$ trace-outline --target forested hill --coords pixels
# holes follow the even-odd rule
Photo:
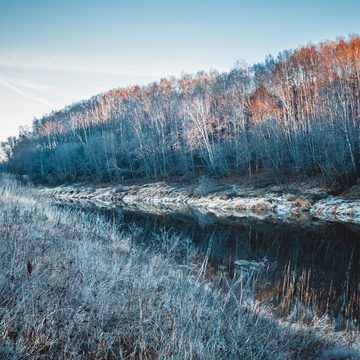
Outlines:
[[[31,131],[22,131],[17,138],[10,138],[1,145],[7,156],[5,171],[21,175],[28,174],[34,182],[57,183],[80,181],[111,181],[142,178],[150,180],[207,174],[211,176],[266,174],[281,179],[299,176],[316,176],[348,184],[356,179],[360,168],[360,36],[347,40],[326,42],[280,53],[277,58],[269,57],[262,63],[249,67],[236,67],[227,73],[205,72],[174,78],[163,79],[144,87],[136,86],[112,90],[35,120]]]

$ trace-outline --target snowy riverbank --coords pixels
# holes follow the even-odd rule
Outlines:
[[[121,206],[146,212],[160,211],[178,211],[195,210],[202,213],[211,213],[217,216],[244,216],[260,218],[271,217],[279,219],[288,219],[309,216],[328,221],[360,223],[360,200],[354,199],[348,200],[341,197],[334,197],[321,188],[310,188],[300,184],[296,189],[291,187],[275,186],[259,189],[251,187],[231,184],[219,185],[211,189],[208,194],[198,194],[196,185],[187,185],[159,182],[150,184],[122,186],[124,185],[98,187],[81,184],[41,189],[42,193],[60,200],[67,201],[77,200],[92,202],[104,207],[115,206]]]

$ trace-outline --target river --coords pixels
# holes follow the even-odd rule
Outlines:
[[[314,219],[308,219],[304,222],[286,222],[267,219],[241,218],[236,217],[218,218],[210,214],[206,215],[193,212],[154,214],[126,210],[120,207],[110,208],[99,208],[95,206],[86,206],[75,203],[63,204],[59,206],[81,207],[83,211],[102,214],[115,223],[119,230],[132,231],[136,227],[142,235],[135,240],[144,244],[155,235],[164,230],[190,238],[192,242],[201,254],[207,254],[212,267],[226,273],[228,277],[236,276],[236,261],[243,260],[266,264],[266,270],[256,278],[254,285],[256,297],[261,303],[270,307],[275,315],[285,318],[289,321],[301,320],[311,322],[323,316],[327,316],[331,324],[337,329],[355,330],[359,329],[360,311],[360,226],[341,223],[324,222]]]

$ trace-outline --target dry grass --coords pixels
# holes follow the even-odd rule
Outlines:
[[[131,239],[137,236],[137,228],[130,234],[119,234],[112,224],[97,216],[88,216],[80,212],[59,209],[50,205],[33,190],[21,187],[13,181],[2,179],[0,186],[0,255],[1,266],[0,285],[0,359],[7,359],[302,359],[313,358],[335,348],[344,353],[345,341],[322,324],[312,328],[275,321],[254,301],[249,287],[245,287],[243,279],[235,276],[231,281],[220,274],[213,275],[210,282],[205,275],[207,261],[199,262],[199,254],[194,253],[188,241],[167,233],[148,239],[159,244],[158,252],[134,245]],[[175,257],[181,251],[183,262],[175,262]],[[226,290],[218,285],[220,281],[227,283]]]

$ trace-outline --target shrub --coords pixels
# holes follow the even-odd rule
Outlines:
[[[203,176],[199,178],[198,184],[194,191],[196,195],[201,196],[206,196],[210,194],[211,193],[215,192],[217,188],[217,184],[211,179],[207,177]]]

